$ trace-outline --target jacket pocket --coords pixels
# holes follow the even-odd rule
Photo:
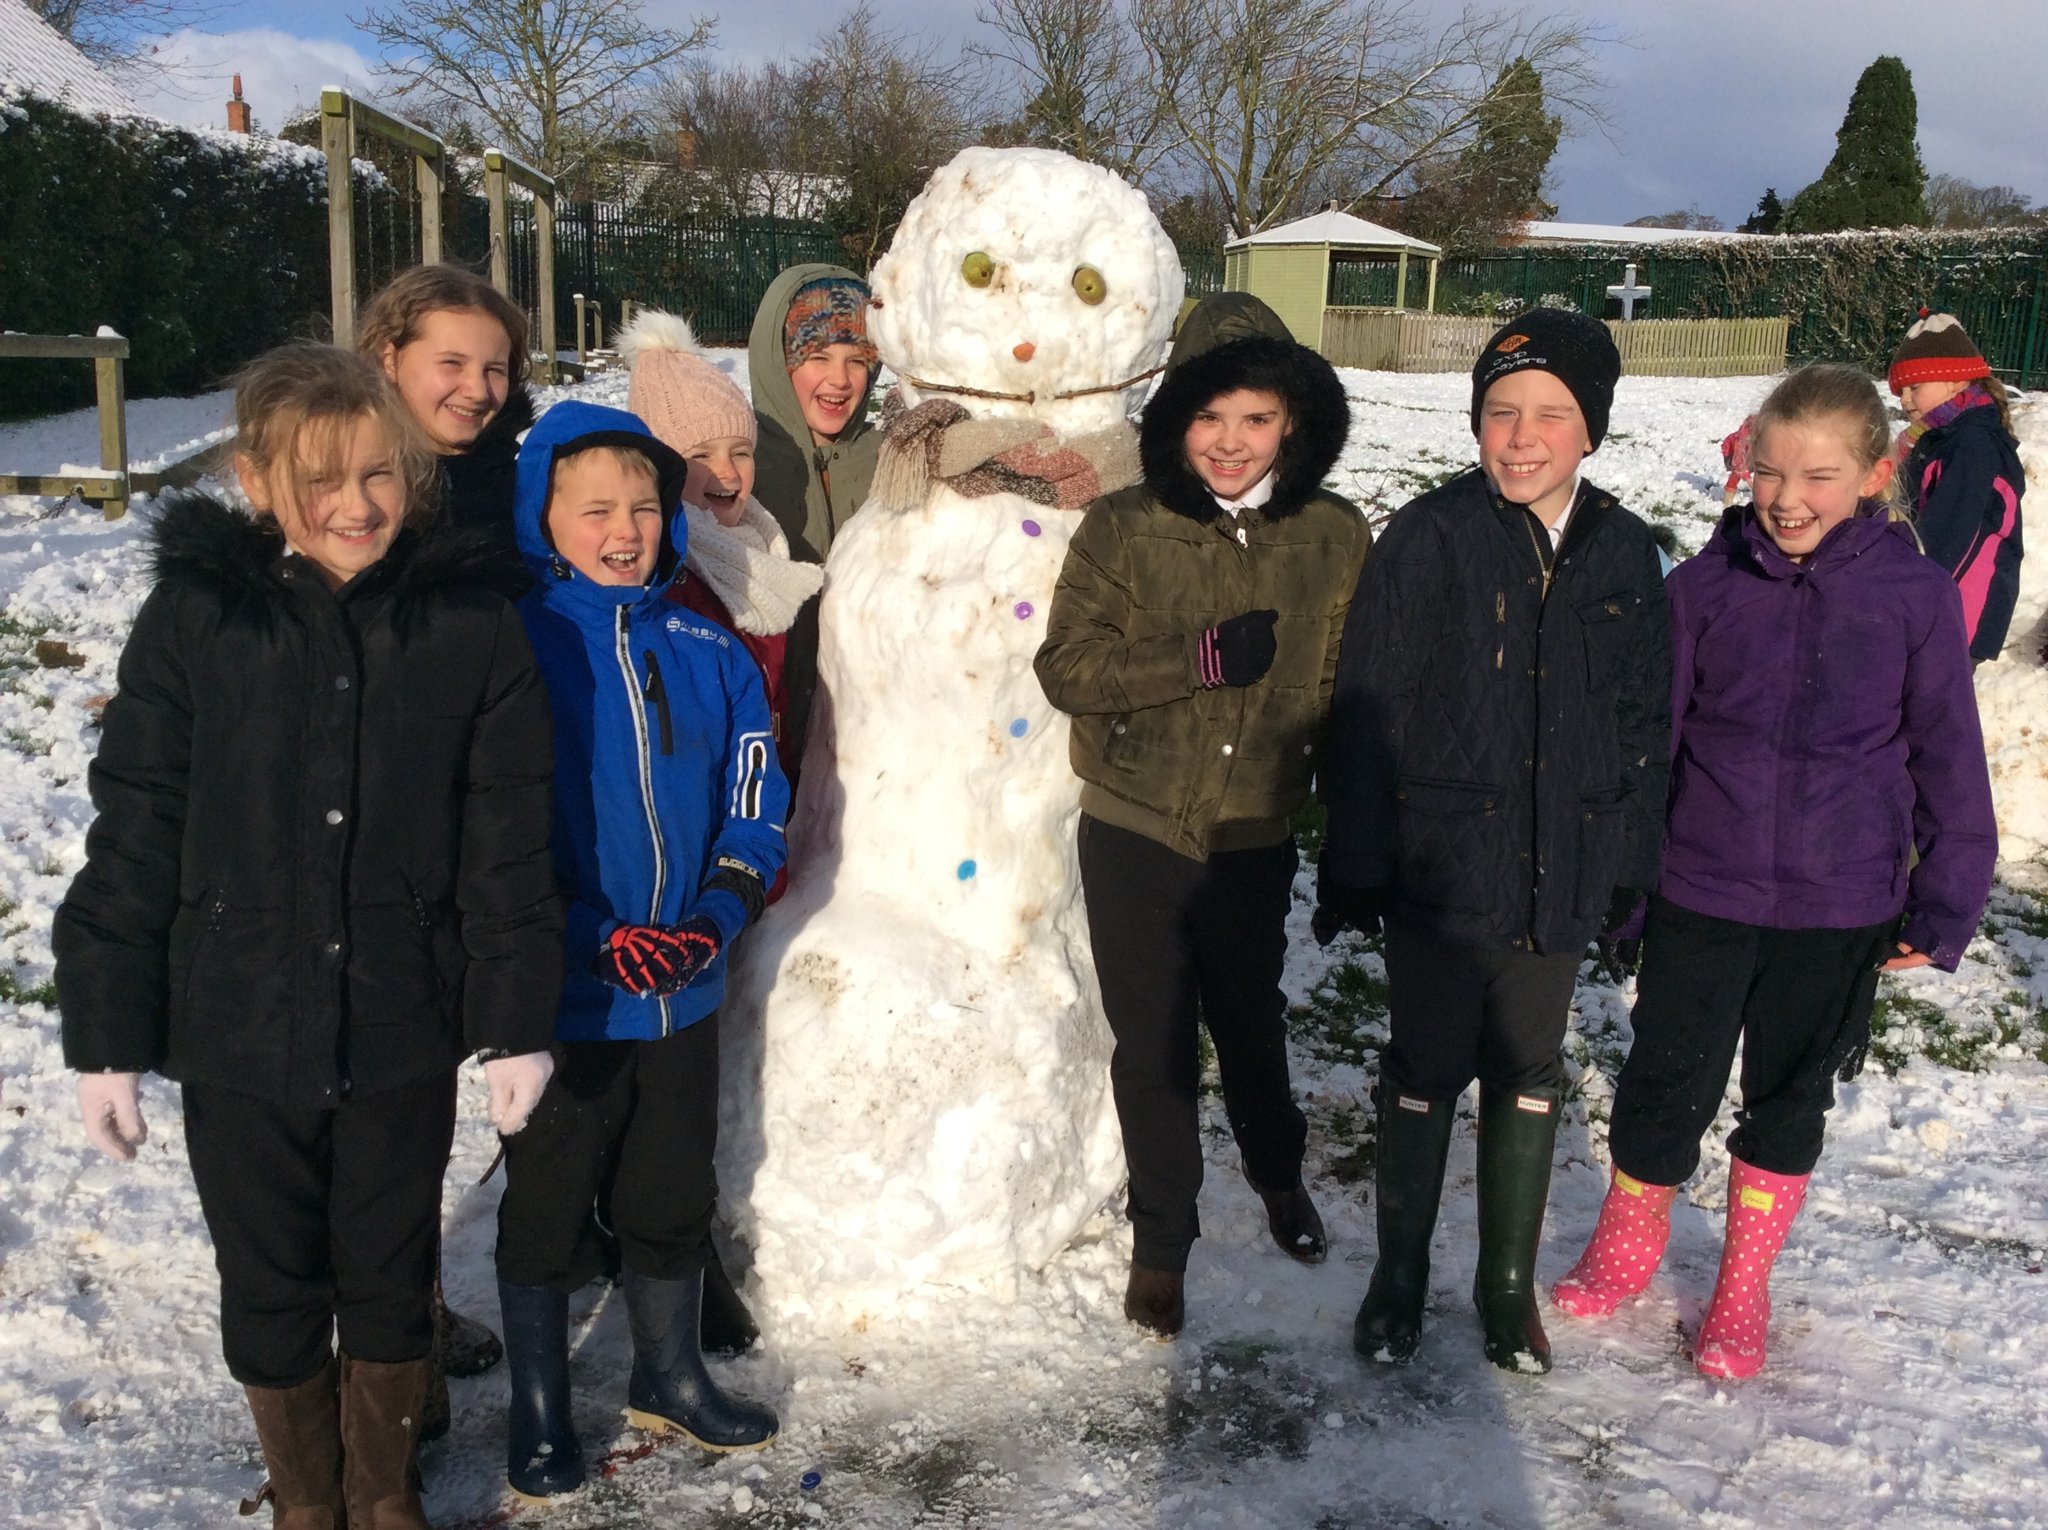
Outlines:
[[[1400,895],[1404,900],[1428,907],[1485,913],[1496,899],[1497,840],[1501,831],[1498,789],[1491,784],[1413,777],[1402,779],[1396,789]]]
[[[1615,886],[1621,863],[1625,835],[1624,788],[1618,785],[1582,794],[1580,803],[1578,850],[1573,916],[1580,921],[1603,919]]]
[[[1632,624],[1627,620],[1641,604],[1641,597],[1632,591],[1625,590],[1579,603],[1576,608],[1582,630],[1589,694],[1597,694],[1617,686],[1626,658]]]
[[[189,1013],[195,992],[204,982],[206,965],[218,946],[218,938],[227,913],[226,900],[210,888],[192,902],[181,904],[171,927],[168,945],[168,998],[173,1015]]]

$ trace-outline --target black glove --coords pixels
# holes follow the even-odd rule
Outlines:
[[[1203,688],[1211,689],[1223,686],[1241,687],[1253,684],[1266,674],[1274,659],[1277,645],[1274,631],[1279,612],[1270,608],[1246,612],[1205,629],[1198,641],[1198,668]]]
[[[1311,931],[1319,947],[1327,947],[1342,929],[1349,926],[1366,935],[1377,933],[1393,901],[1388,888],[1351,888],[1319,879],[1317,904],[1312,917]]]
[[[1619,983],[1638,973],[1641,966],[1642,938],[1646,896],[1641,890],[1629,887],[1615,887],[1596,942],[1602,963],[1613,981]]]
[[[601,980],[634,995],[664,997],[681,991],[716,958],[723,942],[714,922],[698,915],[675,926],[621,925],[612,932],[593,963],[594,974]]]

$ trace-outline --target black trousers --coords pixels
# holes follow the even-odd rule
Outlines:
[[[216,1085],[186,1084],[182,1092],[188,1152],[220,1275],[222,1343],[230,1373],[245,1386],[291,1387],[310,1379],[328,1361],[338,1331],[341,1350],[357,1360],[390,1363],[417,1359],[427,1354],[433,1336],[429,1308],[438,1254],[442,1182],[454,1135],[456,1074],[450,1071],[322,1109],[293,1107]]]
[[[1382,1059],[1383,1079],[1399,1089],[1436,1100],[1454,1100],[1475,1078],[1488,1088],[1517,1091],[1554,1088],[1563,1079],[1561,1048],[1580,958],[1577,952],[1552,953],[1486,948],[1445,940],[1396,915],[1386,921],[1385,955],[1390,991],[1390,1041]]]
[[[1206,1025],[1216,1054],[1227,1113],[1248,1174],[1257,1184],[1277,1189],[1297,1184],[1306,1144],[1306,1120],[1293,1101],[1285,1045],[1285,998],[1278,984],[1286,953],[1284,923],[1298,859],[1293,842],[1193,861],[1142,835],[1082,815],[1079,830],[1079,860],[1097,974],[1115,1043],[1110,1072],[1129,1172],[1128,1212],[1134,1229],[1134,1261],[1149,1268],[1179,1272],[1199,1231],[1197,1199],[1204,1172],[1198,1121],[1198,1024]]]
[[[625,1268],[639,1275],[672,1280],[691,1277],[704,1267],[717,1188],[713,1163],[717,1136],[718,1066],[716,1013],[663,1039],[643,1041],[572,1041],[556,1044],[557,1068],[525,1129],[505,1141],[507,1185],[500,1203],[496,1260],[499,1277],[508,1283],[573,1291],[601,1274],[604,1259],[593,1214],[600,1188],[610,1176],[609,1216]]]
[[[1631,1048],[1617,1085],[1609,1136],[1615,1165],[1646,1184],[1677,1185],[1697,1169],[1701,1141],[1719,1107],[1740,1040],[1742,1101],[1728,1146],[1734,1157],[1773,1174],[1810,1174],[1822,1151],[1825,1114],[1834,1102],[1833,1076],[1857,1040],[1867,1035],[1879,964],[1888,953],[1893,923],[1857,929],[1772,929],[1713,918],[1655,897],[1650,901]]]

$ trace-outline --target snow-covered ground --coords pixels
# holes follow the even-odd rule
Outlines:
[[[1188,1332],[1172,1346],[1139,1339],[1118,1312],[1129,1232],[1113,1207],[1009,1305],[946,1290],[843,1327],[784,1327],[725,1376],[781,1410],[786,1432],[765,1456],[711,1461],[678,1444],[636,1459],[620,1413],[628,1351],[621,1302],[598,1286],[575,1303],[579,1425],[591,1453],[618,1448],[614,1472],[578,1498],[519,1518],[560,1530],[629,1525],[1374,1526],[2016,1526],[2048,1523],[2048,1220],[2035,1165],[2048,1136],[2048,910],[2036,865],[2013,861],[1964,971],[1888,981],[1876,1063],[1843,1093],[1808,1209],[1778,1269],[1771,1369],[1742,1386],[1699,1379],[1679,1354],[1713,1281],[1726,1179],[1719,1147],[1677,1209],[1671,1256],[1648,1297],[1602,1325],[1551,1317],[1559,1368],[1542,1380],[1507,1376],[1484,1363],[1468,1298],[1473,1256],[1470,1124],[1455,1142],[1424,1350],[1405,1372],[1368,1371],[1349,1351],[1349,1324],[1373,1258],[1366,1086],[1384,1030],[1383,966],[1365,941],[1320,952],[1306,934],[1312,886],[1304,873],[1292,922],[1297,1084],[1311,1115],[1311,1180],[1330,1227],[1330,1263],[1301,1269],[1273,1249],[1212,1100],[1205,1231],[1190,1270]],[[153,1137],[133,1166],[110,1166],[84,1147],[49,1005],[49,917],[82,853],[93,699],[111,690],[118,647],[146,584],[137,523],[19,499],[0,501],[0,1507],[0,1523],[57,1527],[223,1526],[262,1476],[245,1407],[218,1359],[214,1278],[169,1087],[145,1086]],[[1762,380],[1625,380],[1593,477],[1697,546],[1719,510],[1719,439],[1761,398]],[[1346,374],[1356,425],[1337,482],[1362,501],[1390,507],[1471,460],[1464,378]],[[1570,1047],[1577,1086],[1563,1128],[1541,1273],[1560,1274],[1588,1235],[1604,1184],[1604,1115],[1626,1033],[1628,995],[1586,968]],[[1981,680],[2011,845],[2041,854],[2048,804],[2033,728],[2048,725],[2048,687],[2031,638]],[[445,1525],[499,1522],[503,1371],[454,1386],[454,1433],[424,1454],[430,1511]],[[479,1083],[470,1080],[447,1196],[447,1279],[456,1306],[495,1316],[489,1253],[498,1183],[475,1186],[493,1151]],[[202,436],[220,420],[219,399],[149,440],[137,426],[138,457]],[[90,459],[47,425],[0,430],[0,458],[14,460],[17,430],[50,442],[49,461]],[[2030,468],[2048,482],[2047,419],[2028,422]],[[41,667],[37,639],[60,639],[84,665]],[[588,395],[623,401],[617,374],[587,384]]]

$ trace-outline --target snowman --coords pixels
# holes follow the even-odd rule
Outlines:
[[[1183,293],[1182,267],[1142,194],[1106,170],[1053,151],[970,148],[933,174],[874,271],[870,335],[899,382],[883,411],[885,437],[870,497],[832,545],[820,615],[819,693],[791,838],[790,892],[738,946],[724,1014],[721,1182],[768,1311],[843,1320],[885,1314],[922,1286],[961,1286],[1003,1296],[1067,1245],[1119,1186],[1124,1170],[1107,1066],[1112,1045],[1095,984],[1074,847],[1079,791],[1068,762],[1066,720],[1046,703],[1031,668],[1069,540],[1088,501],[1139,479],[1136,438],[1127,416],[1164,358]]]

